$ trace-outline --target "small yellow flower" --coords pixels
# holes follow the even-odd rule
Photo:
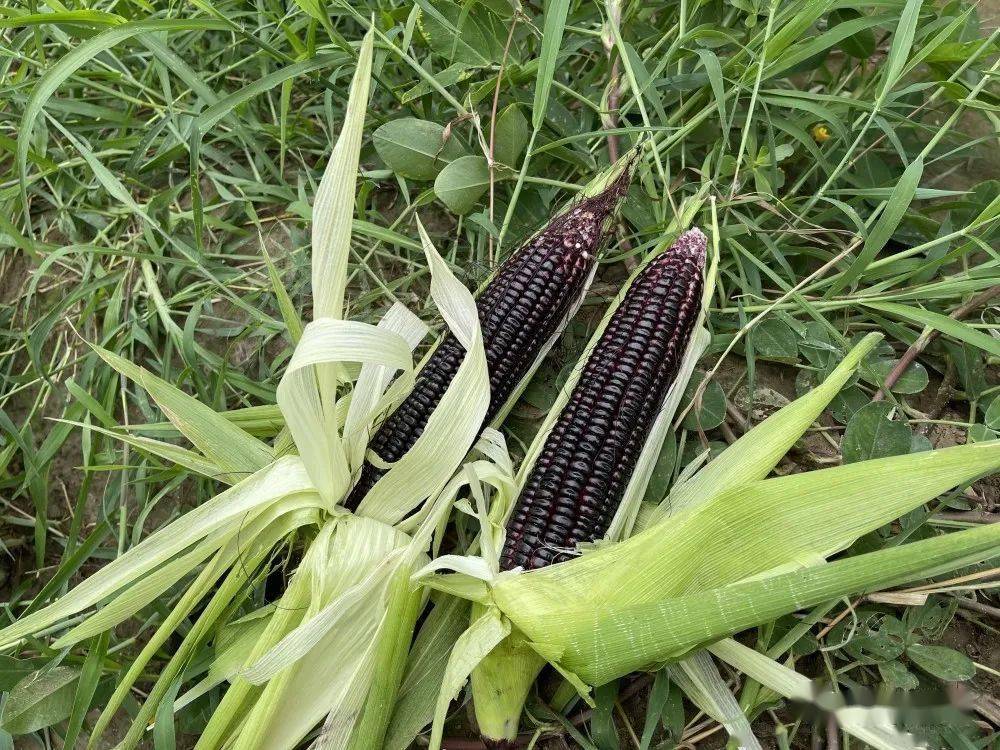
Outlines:
[[[822,123],[818,123],[811,128],[811,135],[817,143],[825,143],[831,136],[830,130],[826,124]]]

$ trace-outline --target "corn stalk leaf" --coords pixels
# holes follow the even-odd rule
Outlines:
[[[325,728],[327,748],[344,748],[374,678],[373,666],[379,645],[378,635],[389,608],[387,598],[389,585],[401,559],[400,553],[410,542],[409,537],[384,524],[366,518],[350,515],[329,521],[310,547],[300,571],[310,579],[310,599],[302,622],[251,664],[245,676],[253,681],[268,680],[232,746],[238,748],[292,748],[315,726],[333,711]]]
[[[352,396],[344,428],[344,434],[348,452],[348,462],[352,472],[361,466],[368,440],[368,429],[379,412],[387,408],[385,393],[396,371],[383,363],[365,362],[352,391]],[[401,303],[395,303],[378,323],[378,328],[399,336],[407,345],[412,352],[427,333],[427,326]],[[412,376],[396,387],[408,390],[412,383]]]
[[[307,324],[277,389],[277,400],[303,461],[315,486],[331,509],[343,496],[350,484],[350,469],[341,431],[342,417],[338,416],[338,401],[335,396],[339,373],[344,373],[343,362],[358,362],[400,373],[407,387],[413,383],[413,367],[410,347],[406,340],[389,330],[361,322],[322,318]],[[324,399],[321,383],[324,374],[331,375],[329,397]]]
[[[703,711],[724,726],[728,734],[738,741],[741,750],[762,750],[759,742],[754,735],[748,719],[726,684],[708,653],[700,651],[682,659],[675,665],[670,665],[669,670],[672,678],[690,699]]]
[[[384,743],[385,750],[407,750],[421,730],[432,722],[438,696],[453,646],[469,624],[469,604],[462,599],[454,597],[439,597],[420,629],[410,653],[393,714]]]
[[[295,457],[286,457],[248,478],[156,532],[132,549],[109,563],[57,601],[17,621],[0,631],[0,646],[9,646],[27,636],[49,627],[106,599],[224,526],[230,525],[239,526],[246,515],[289,495],[312,492],[312,486],[300,460]]]
[[[450,702],[456,698],[475,667],[499,644],[510,634],[510,623],[491,608],[473,622],[467,630],[456,641],[446,668],[435,710],[433,725],[430,741],[430,750],[439,750],[442,739],[444,722]]]

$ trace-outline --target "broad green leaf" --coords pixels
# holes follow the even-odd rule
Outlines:
[[[831,416],[841,424],[846,425],[858,410],[870,403],[870,396],[859,387],[855,386],[849,386],[843,390],[831,401],[830,408]]]
[[[25,677],[11,690],[3,709],[2,725],[3,729],[13,735],[23,735],[51,726],[67,718],[72,711],[79,671],[67,666],[59,666],[49,669],[41,670]]]
[[[798,354],[798,338],[792,329],[783,320],[772,318],[763,321],[753,328],[752,335],[754,354],[763,359],[782,361],[795,360]]]
[[[988,428],[983,425],[977,423],[970,426],[967,433],[969,442],[984,442],[997,439],[997,432]]]
[[[878,664],[879,673],[882,679],[891,689],[896,690],[910,691],[919,687],[919,681],[904,665],[897,661],[891,661]]]
[[[726,395],[722,387],[714,378],[707,385],[701,395],[700,401],[693,405],[682,422],[684,429],[708,431],[717,427],[725,420]],[[684,403],[688,405],[696,394],[704,376],[691,379],[686,389]]]
[[[841,445],[844,462],[849,463],[906,454],[910,449],[912,433],[907,425],[889,416],[894,407],[886,402],[872,402],[861,408],[853,415],[848,423]]]
[[[662,446],[651,474],[645,499],[651,502],[657,502],[667,494],[673,477],[678,458],[677,451],[677,442],[675,433],[669,432]]]
[[[422,12],[419,17],[419,26],[430,47],[437,53],[449,61],[462,63],[471,66],[484,67],[493,63],[498,52],[496,40],[487,25],[480,24],[475,14],[469,12],[468,6],[462,7],[446,0],[416,0]]]
[[[990,403],[985,413],[984,422],[986,427],[993,430],[1000,430],[1000,397],[994,397]]]
[[[964,654],[948,647],[915,643],[906,648],[906,656],[922,670],[946,682],[964,681],[972,679],[975,675],[976,669],[971,659]]]
[[[910,363],[890,390],[895,393],[904,394],[914,394],[919,393],[927,387],[929,380],[929,375],[924,365],[919,362],[915,361]],[[865,379],[880,385],[898,363],[897,359],[879,358],[868,362],[868,367],[875,377]]]
[[[530,125],[517,104],[510,104],[498,115],[496,124],[494,156],[495,160],[512,168],[519,164],[530,135]]]
[[[433,180],[444,167],[464,154],[465,150],[455,137],[447,137],[445,128],[434,122],[408,117],[389,121],[376,129],[373,135],[374,146],[380,157],[391,170],[401,177],[420,181]]]
[[[476,204],[479,198],[488,190],[490,170],[485,157],[476,155],[461,156],[445,166],[436,177],[434,184],[435,194],[449,209],[458,214],[468,213]]]

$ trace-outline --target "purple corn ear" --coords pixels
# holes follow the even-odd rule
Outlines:
[[[551,431],[529,475],[506,528],[506,538],[500,561],[501,569],[545,567],[573,550],[578,543],[600,539],[607,531],[633,473],[641,451],[675,377],[697,319],[701,303],[706,237],[694,228],[682,235],[669,250],[656,258],[636,277],[588,358],[577,383]]]
[[[584,292],[608,233],[608,222],[629,185],[631,164],[605,190],[574,205],[527,241],[502,265],[477,299],[477,303],[491,388],[491,401],[483,424],[489,424],[504,405]],[[370,441],[369,447],[384,463],[396,462],[414,445],[464,359],[465,349],[448,333],[418,373],[414,387],[402,404],[388,417]],[[366,461],[344,505],[354,511],[385,471]]]

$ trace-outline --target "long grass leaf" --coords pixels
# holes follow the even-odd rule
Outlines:
[[[931,327],[947,335],[976,347],[994,356],[1000,356],[1000,340],[977,330],[962,322],[951,317],[917,307],[890,302],[865,303],[866,306],[912,322]]]
[[[570,0],[550,0],[546,3],[542,36],[542,45],[538,63],[532,110],[532,125],[535,132],[541,129],[547,111],[551,88],[570,4]]]
[[[59,86],[84,65],[99,54],[136,35],[148,32],[167,32],[189,30],[223,30],[227,27],[222,22],[208,19],[149,19],[125,23],[111,28],[88,40],[61,57],[36,83],[25,106],[18,129],[17,150],[17,164],[23,208],[28,215],[27,184],[27,164],[32,132],[36,121],[46,103]]]
[[[175,427],[213,463],[225,472],[243,476],[248,475],[268,465],[274,458],[271,448],[180,389],[117,354],[97,346],[93,346],[94,351],[116,370],[124,375],[146,390]]]

